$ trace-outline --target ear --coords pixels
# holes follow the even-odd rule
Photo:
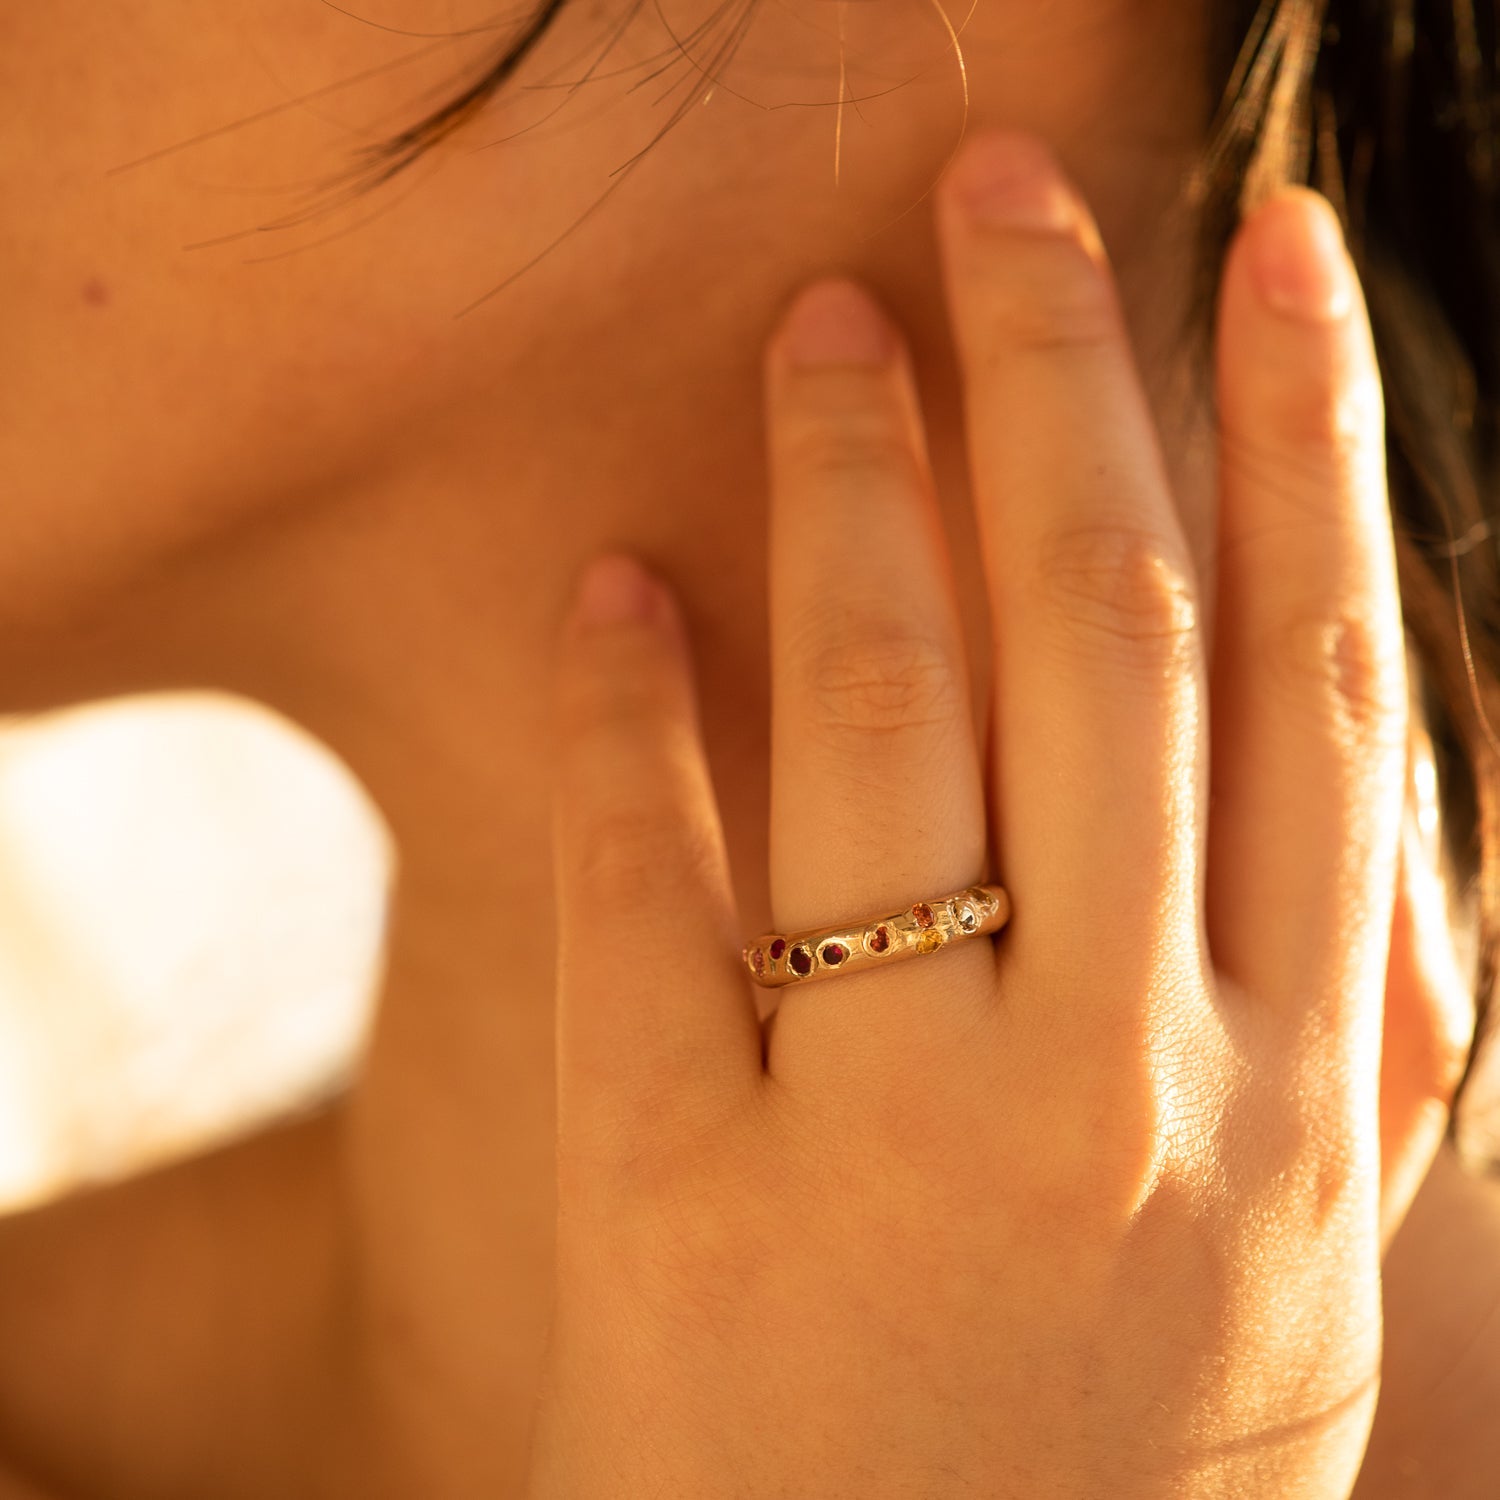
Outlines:
[[[1388,1246],[1429,1169],[1443,1137],[1476,1022],[1472,982],[1458,954],[1471,946],[1465,928],[1471,920],[1451,891],[1452,881],[1442,854],[1432,743],[1414,692],[1409,743],[1406,801],[1389,949],[1381,1075],[1382,1251]]]

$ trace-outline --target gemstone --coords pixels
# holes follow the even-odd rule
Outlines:
[[[886,952],[889,947],[889,932],[886,926],[880,925],[866,935],[865,944],[869,951],[877,954]]]
[[[758,976],[765,973],[765,956],[763,950],[758,947],[753,950],[750,959],[750,963],[753,973]]]
[[[785,940],[778,937],[770,944],[770,956],[773,962],[779,961],[786,948],[786,944]]]
[[[835,967],[843,963],[848,956],[848,949],[842,944],[835,942],[825,944],[820,950],[819,955],[822,961],[830,967]]]
[[[916,951],[920,954],[927,954],[933,952],[942,945],[945,940],[944,935],[940,929],[935,927],[922,932],[916,943]]]
[[[912,914],[916,919],[919,927],[923,929],[929,929],[934,926],[936,919],[929,905],[925,903],[918,903],[911,908]]]
[[[989,893],[975,886],[964,893],[982,912],[989,913],[998,906],[997,900]]]
[[[966,933],[971,933],[975,931],[980,923],[980,918],[974,907],[967,902],[960,902],[955,908],[957,925]]]
[[[791,950],[789,961],[791,969],[798,975],[804,977],[811,973],[813,965],[812,954],[808,948],[799,944]]]

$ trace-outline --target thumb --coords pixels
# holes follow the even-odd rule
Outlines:
[[[1473,980],[1466,978],[1457,953],[1434,796],[1436,777],[1430,736],[1415,718],[1410,731],[1407,786],[1386,978],[1381,1076],[1382,1248],[1387,1247],[1420,1186],[1447,1130],[1453,1095],[1465,1066],[1476,1022]]]
[[[719,813],[701,740],[689,651],[681,618],[668,592],[628,556],[598,557],[587,571],[563,631],[558,656],[555,706],[554,873],[558,936],[557,1023],[558,1144],[560,1156],[629,1163],[652,1154],[651,1140],[702,1139],[703,1129],[739,1107],[762,1076],[758,1015],[742,963],[733,891]]]

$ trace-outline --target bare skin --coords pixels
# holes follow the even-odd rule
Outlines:
[[[785,299],[814,273],[851,271],[883,297],[911,343],[977,686],[988,681],[986,627],[951,350],[926,211],[900,217],[940,171],[963,120],[956,72],[937,18],[850,7],[851,89],[872,96],[930,64],[918,82],[844,112],[839,192],[832,191],[833,111],[747,104],[837,97],[838,46],[789,11],[766,8],[722,87],[652,151],[603,209],[513,286],[462,320],[452,316],[547,247],[665,122],[664,79],[626,95],[636,71],[598,84],[544,130],[488,152],[444,151],[422,192],[344,237],[282,260],[244,261],[319,238],[348,219],[202,250],[182,248],[286,213],[290,199],[206,189],[302,181],[345,163],[342,123],[411,119],[411,95],[452,77],[452,52],[113,178],[105,170],[428,44],[375,31],[308,0],[266,0],[246,19],[209,11],[187,23],[167,0],[109,9],[63,0],[0,20],[0,175],[5,211],[0,459],[12,522],[0,562],[0,676],[9,710],[160,686],[219,686],[262,699],[320,734],[362,777],[392,825],[402,860],[378,1030],[358,1087],[338,1109],[217,1156],[0,1226],[0,1446],[41,1495],[513,1494],[523,1463],[552,1262],[552,913],[547,706],[555,629],[579,566],[603,546],[628,545],[672,582],[687,612],[744,932],[768,927],[765,488],[759,350]],[[1208,415],[1185,399],[1169,339],[1188,261],[1187,224],[1165,212],[1205,117],[1194,7],[1065,0],[1047,9],[983,0],[963,36],[972,124],[1021,123],[1053,141],[1102,225],[1192,550],[1211,589],[1216,461]],[[1478,1424],[1424,1393],[1462,1355],[1465,1400],[1500,1398],[1500,1375],[1465,1345],[1494,1291],[1500,1227],[1486,1187],[1455,1176],[1444,1154],[1389,1256],[1387,1387],[1359,1496],[1474,1495],[1496,1461]],[[1397,894],[1387,1012],[1393,1220],[1433,1159],[1467,1003],[1442,924]],[[566,10],[532,80],[579,75],[622,10]],[[520,93],[459,139],[473,145],[525,127],[557,99]],[[672,39],[645,17],[601,72],[665,50]],[[391,4],[370,16],[390,26],[435,30],[431,8]],[[1405,1473],[1442,1463],[1447,1487],[1422,1490]],[[460,26],[490,19],[476,4],[452,7]],[[682,36],[709,11],[669,12]]]

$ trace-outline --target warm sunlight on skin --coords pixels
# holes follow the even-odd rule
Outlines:
[[[895,318],[911,352],[977,723],[992,710],[992,645],[960,377],[929,196],[965,130],[1020,125],[1048,141],[1098,223],[1210,635],[1216,625],[1218,456],[1207,406],[1175,341],[1194,250],[1184,185],[1211,112],[1202,54],[1206,7],[1175,0],[981,0],[969,14],[921,3],[712,5],[570,0],[520,75],[430,158],[330,215],[313,214],[365,146],[386,138],[463,88],[510,34],[485,1],[362,0],[357,18],[314,0],[264,0],[250,8],[56,0],[0,16],[0,327],[0,462],[11,520],[0,555],[0,708],[17,713],[130,691],[209,687],[263,702],[321,739],[359,777],[391,829],[402,865],[369,1061],[347,1103],[320,1120],[171,1175],[0,1228],[0,1452],[69,1492],[452,1497],[517,1491],[545,1342],[555,1243],[553,696],[563,608],[586,558],[622,546],[649,563],[682,601],[742,932],[771,929],[769,500],[762,360],[768,338],[799,286],[829,271],[855,276]],[[1437,1149],[1447,1064],[1442,1026],[1468,1006],[1435,887],[1410,878],[1398,887],[1386,1011],[1412,1043],[1392,1063],[1390,1231]],[[1409,1348],[1438,1308],[1446,1352],[1483,1292],[1483,1258],[1420,1196],[1387,1292],[1387,1327]],[[1089,401],[1003,414],[1071,455],[1111,432]],[[1400,1447],[1361,1480],[1360,1500],[1395,1497]],[[1042,695],[1008,707],[1045,740],[1055,704]],[[1422,1388],[1393,1366],[1387,1390]]]
[[[127,687],[208,683],[263,699],[322,736],[360,774],[393,824],[409,877],[395,939],[429,986],[483,982],[482,915],[498,898],[534,931],[546,931],[544,705],[554,616],[577,565],[602,542],[632,538],[683,582],[702,638],[711,736],[742,793],[730,799],[746,919],[764,921],[764,702],[764,507],[756,352],[779,305],[802,278],[834,264],[865,275],[889,298],[914,341],[973,656],[976,706],[986,697],[985,627],[955,385],[924,195],[956,145],[964,107],[950,42],[924,8],[864,7],[847,22],[857,127],[846,117],[839,191],[832,191],[833,111],[805,105],[830,96],[839,47],[830,35],[819,66],[804,12],[764,7],[710,103],[665,137],[599,213],[474,316],[451,316],[548,246],[612,185],[608,174],[661,130],[662,108],[625,68],[672,45],[647,10],[593,84],[550,124],[497,150],[453,150],[363,209],[359,229],[302,254],[260,261],[351,223],[182,251],[289,211],[268,186],[318,179],[347,161],[350,121],[382,120],[448,74],[447,57],[267,119],[101,181],[97,174],[413,49],[305,0],[276,0],[249,23],[184,29],[167,6],[118,15],[83,6],[7,17],[6,57],[28,62],[7,87],[54,143],[46,155],[6,149],[9,200],[36,205],[8,240],[12,338],[28,377],[8,401],[0,449],[18,504],[58,523],[17,533],[0,582],[18,628],[0,648],[11,693],[27,705]],[[1187,263],[1187,222],[1167,211],[1207,110],[1195,65],[1192,8],[1075,4],[1047,20],[1005,5],[977,10],[962,38],[972,122],[1026,118],[1064,143],[1108,239],[1159,420],[1182,435],[1168,457],[1197,553],[1211,547],[1211,442],[1162,359]],[[565,8],[535,83],[570,78],[608,37],[598,11]],[[557,109],[552,91],[519,90],[472,132],[480,146]],[[34,89],[66,68],[76,83],[64,118]],[[128,102],[105,85],[125,57],[141,77]],[[522,988],[547,984],[544,943]],[[541,517],[568,518],[540,547]]]

